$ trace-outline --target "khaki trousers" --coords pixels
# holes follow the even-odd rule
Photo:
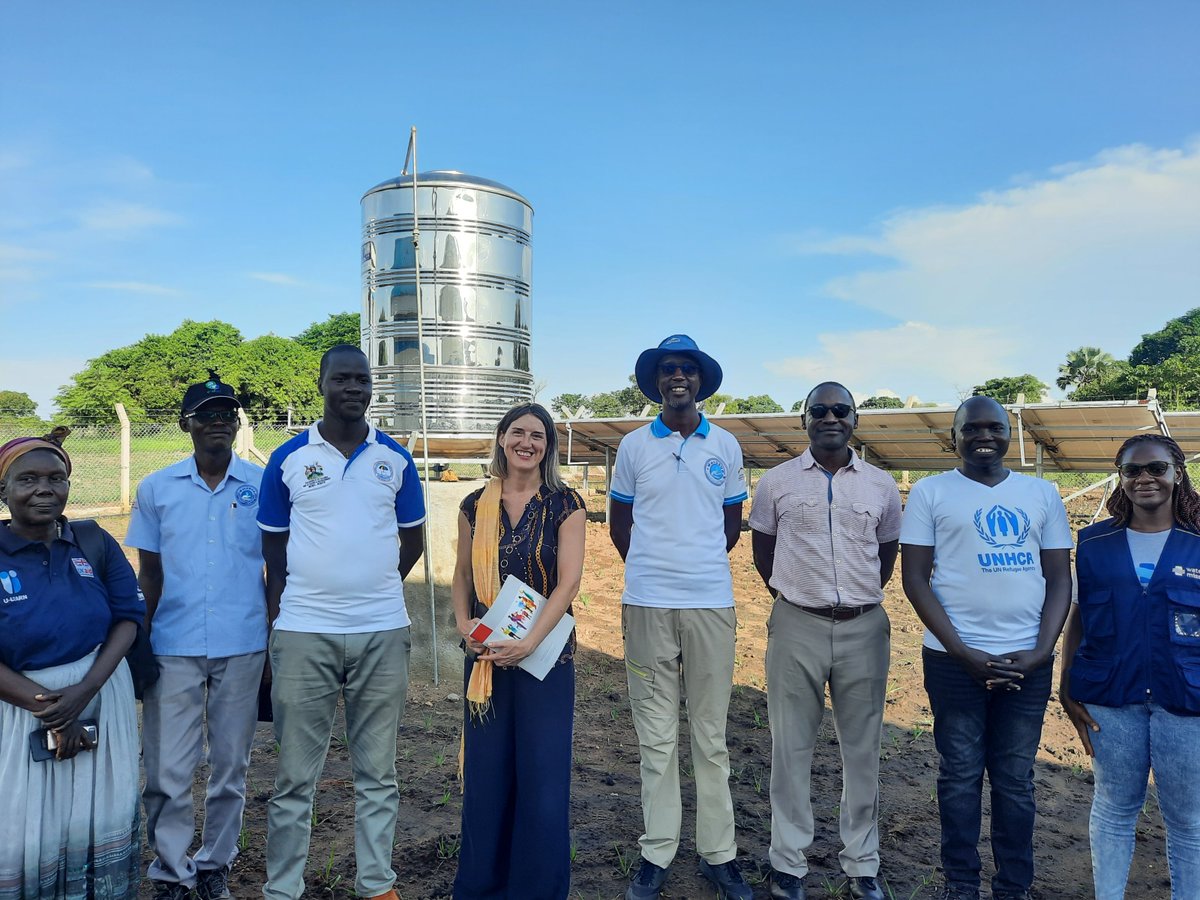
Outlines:
[[[398,792],[396,780],[397,730],[407,695],[410,628],[350,634],[303,633],[275,630],[269,639],[275,736],[279,746],[275,790],[267,808],[266,882],[262,893],[267,900],[298,900],[305,895],[304,870],[308,856],[315,788],[327,755],[338,698],[343,700],[355,795],[354,841],[356,864],[355,890],[360,897],[376,897],[392,889],[396,876],[391,864],[398,811]]]
[[[679,846],[682,812],[677,749],[680,699],[685,695],[697,794],[696,848],[700,856],[715,866],[736,857],[733,808],[729,785],[729,763],[725,735],[733,672],[736,617],[734,609],[664,609],[624,605],[622,612],[626,664],[632,715],[640,746],[641,795],[645,832],[639,840],[642,858],[664,868],[670,865]]]
[[[801,609],[785,601],[776,600],[769,620],[766,662],[769,719],[772,738],[772,766],[770,788],[772,815],[770,862],[775,870],[802,878],[809,869],[804,852],[814,839],[814,821],[810,797],[810,778],[813,753],[824,711],[825,687],[828,683],[835,727],[842,755],[843,781],[840,809],[840,834],[844,849],[838,854],[843,871],[850,876],[876,876],[879,865],[878,809],[880,740],[890,652],[890,621],[881,605],[854,619],[835,621]]]

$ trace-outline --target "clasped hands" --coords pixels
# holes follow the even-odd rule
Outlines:
[[[973,678],[984,684],[988,690],[1003,689],[1011,691],[1021,691],[1021,682],[1026,675],[1046,664],[1050,657],[1036,650],[1015,651],[999,655],[990,654],[984,651],[968,647],[957,657],[960,663]]]
[[[96,692],[82,684],[74,684],[58,690],[45,690],[35,695],[34,700],[48,705],[32,713],[42,724],[44,728],[54,734],[57,742],[55,752],[57,761],[71,759],[81,751],[94,749],[95,745],[87,736],[77,719],[91,702]]]
[[[473,640],[470,635],[481,620],[478,618],[473,618],[457,627],[468,651],[474,654],[482,661],[487,661],[504,668],[515,667],[533,651],[534,647],[528,640],[499,640],[480,642]]]

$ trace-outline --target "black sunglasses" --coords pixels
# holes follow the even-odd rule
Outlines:
[[[674,364],[668,363],[660,363],[657,368],[661,376],[673,376],[677,371],[682,373],[686,377],[690,377],[698,374],[700,368],[696,365],[691,363]]]
[[[238,421],[238,411],[235,409],[222,409],[220,410],[200,410],[185,414],[185,418],[193,418],[203,424],[210,424],[218,421],[226,423],[233,423]]]
[[[807,414],[812,418],[816,420],[823,420],[831,410],[837,419],[844,419],[851,415],[854,411],[854,407],[850,405],[842,403],[832,405],[816,404],[810,407],[806,410]]]
[[[1117,467],[1122,477],[1130,479],[1137,479],[1144,471],[1155,477],[1160,477],[1164,475],[1174,466],[1171,462],[1155,461],[1142,465],[1130,463],[1122,464]]]

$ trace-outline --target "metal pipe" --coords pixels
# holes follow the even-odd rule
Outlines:
[[[418,343],[420,414],[423,448],[423,470],[427,497],[431,481],[428,437],[427,400],[424,349],[422,296],[420,275],[419,214],[417,187],[417,127],[411,126],[409,150],[406,156],[406,166],[410,155],[412,162],[412,180],[414,271],[415,275]],[[431,652],[434,685],[438,685],[440,679],[437,643],[437,614],[435,588],[433,579],[430,512],[431,507],[427,504],[427,513],[423,524],[424,558],[424,570],[430,604]]]

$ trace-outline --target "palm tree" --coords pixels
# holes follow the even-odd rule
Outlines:
[[[1096,347],[1081,347],[1067,354],[1065,363],[1059,366],[1059,376],[1056,383],[1059,388],[1064,390],[1073,385],[1081,387],[1101,380],[1116,363],[1112,355]]]

